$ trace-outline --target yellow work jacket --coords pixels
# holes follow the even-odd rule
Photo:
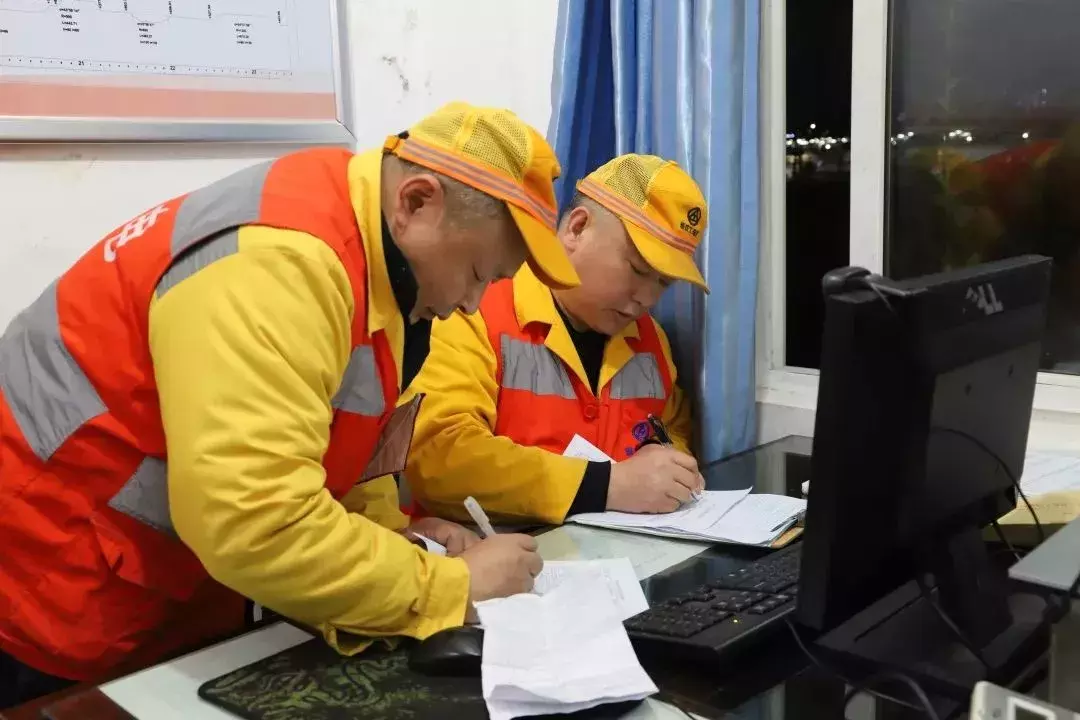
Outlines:
[[[560,455],[573,434],[580,434],[616,460],[634,451],[632,438],[643,439],[640,427],[648,411],[662,418],[677,448],[688,452],[691,423],[689,405],[675,381],[676,372],[666,334],[650,316],[631,324],[606,342],[598,388],[593,390],[551,293],[526,266],[512,279],[493,285],[485,295],[479,312],[471,316],[458,313],[433,325],[430,356],[402,400],[420,392],[426,393],[413,441],[406,474],[413,498],[428,512],[445,517],[466,519],[462,500],[472,494],[488,513],[509,519],[526,519],[562,523],[581,485],[588,461]]]

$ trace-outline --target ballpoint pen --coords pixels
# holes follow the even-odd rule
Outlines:
[[[647,420],[652,429],[654,435],[659,442],[666,446],[672,446],[672,441],[662,421],[657,418],[653,415],[649,413]]]
[[[478,502],[474,497],[470,496],[464,500],[464,505],[468,513],[479,529],[484,538],[493,537],[496,533],[488,517]]]

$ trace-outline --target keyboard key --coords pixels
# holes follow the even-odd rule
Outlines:
[[[763,604],[756,604],[749,608],[748,613],[755,615],[761,615],[769,612],[772,608],[768,607]]]

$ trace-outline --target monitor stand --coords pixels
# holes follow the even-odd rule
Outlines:
[[[856,675],[866,676],[889,671],[903,672],[922,684],[926,691],[962,700],[969,698],[975,682],[986,680],[1007,686],[1047,649],[1049,636],[1048,602],[1035,593],[1010,592],[1004,569],[995,567],[979,531],[972,529],[956,534],[934,552],[927,552],[923,570],[933,575],[936,586],[930,593],[987,661],[989,669],[958,639],[913,580],[818,638],[817,644],[836,663]]]

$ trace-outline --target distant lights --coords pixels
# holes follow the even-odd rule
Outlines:
[[[1029,132],[1025,132],[1023,133],[1022,134],[1022,139],[1026,140],[1030,139],[1030,134]]]

